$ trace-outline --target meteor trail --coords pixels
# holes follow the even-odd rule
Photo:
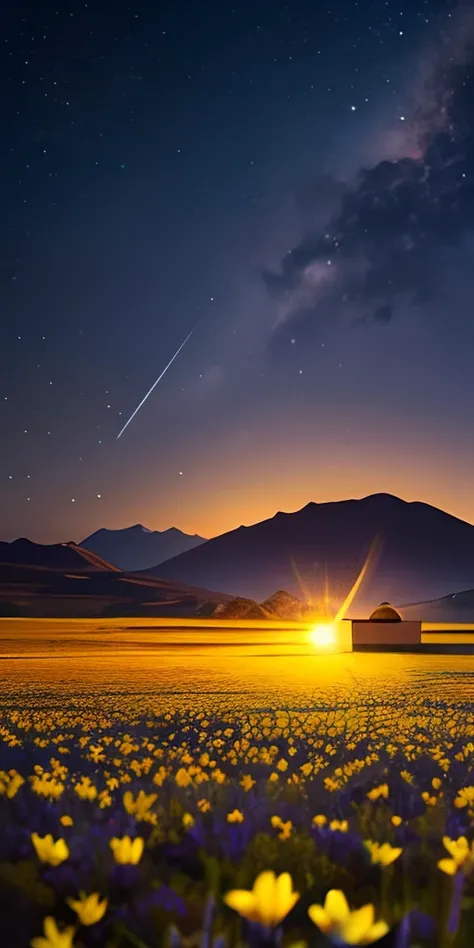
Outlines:
[[[119,439],[138,412],[172,364],[186,344],[193,334],[197,327],[195,326],[188,335],[175,353],[147,393],[137,407],[119,433],[116,440]]]

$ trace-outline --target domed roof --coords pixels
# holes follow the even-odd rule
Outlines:
[[[388,602],[384,602],[377,607],[370,616],[370,621],[390,622],[403,621],[400,615]]]

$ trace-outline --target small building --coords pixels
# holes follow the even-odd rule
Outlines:
[[[419,646],[421,642],[421,621],[403,621],[399,612],[389,602],[383,602],[375,609],[367,620],[352,620],[353,647],[368,650],[375,649],[408,649]]]
[[[387,602],[383,602],[376,608],[370,616],[369,621],[374,622],[401,622],[403,617]]]

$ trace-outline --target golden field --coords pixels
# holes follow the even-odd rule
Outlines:
[[[381,937],[405,939],[403,945],[471,946],[474,921],[474,851],[471,847],[474,816],[474,657],[376,654],[315,655],[304,629],[148,628],[146,621],[119,623],[0,620],[0,808],[3,830],[0,840],[1,905],[5,944],[53,948],[100,945],[149,947],[166,942],[252,944],[260,942],[366,944]],[[298,897],[294,899],[287,878],[276,884],[262,872],[289,873]]]

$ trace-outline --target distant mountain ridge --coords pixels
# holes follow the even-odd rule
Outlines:
[[[279,615],[286,618],[308,615],[308,610],[334,615],[356,579],[376,538],[380,545],[347,615],[366,618],[377,604],[385,600],[398,604],[404,618],[420,618],[425,621],[472,621],[474,617],[474,526],[425,503],[407,502],[386,493],[363,498],[322,504],[311,503],[295,513],[277,513],[274,517],[248,527],[242,527],[207,541],[197,538],[199,545],[149,569],[123,571],[100,554],[71,542],[49,545],[36,544],[22,537],[10,543],[0,542],[0,613],[16,615],[99,615],[106,614],[157,615]],[[153,537],[155,533],[137,525],[124,533]],[[123,531],[98,531],[113,534]]]
[[[310,597],[315,602],[322,600],[327,575],[332,603],[339,604],[353,585],[375,539],[380,538],[379,549],[351,609],[352,616],[365,615],[380,601],[403,602],[432,599],[474,585],[474,526],[422,502],[408,502],[389,494],[375,494],[368,497],[321,504],[310,503],[295,513],[277,513],[274,517],[248,527],[243,526],[219,536],[152,569],[151,574],[224,591],[236,596],[261,601],[279,587],[300,598]]]
[[[181,583],[153,577],[146,572],[137,573],[121,571],[73,543],[42,545],[22,538],[11,543],[0,543],[0,617],[84,618],[149,617],[164,620],[168,617],[187,618],[264,619],[276,618],[299,619],[303,617],[305,606],[283,591],[278,592],[266,602],[261,604],[248,600],[185,585]]]
[[[469,589],[450,594],[437,599],[406,604],[398,607],[404,620],[420,620],[425,622],[446,623],[474,623],[474,589]]]
[[[61,617],[88,618],[134,616],[166,617],[211,616],[219,606],[225,605],[232,597],[202,589],[192,588],[176,582],[121,570],[74,543],[43,545],[22,538],[11,543],[0,543],[0,616],[15,617]]]
[[[31,566],[53,570],[72,570],[76,572],[95,570],[117,571],[117,568],[93,552],[83,548],[72,541],[55,544],[39,544],[22,537],[10,542],[0,541],[0,564],[14,564]]]
[[[118,568],[130,571],[144,570],[161,563],[206,542],[205,538],[195,535],[189,535],[176,528],[171,528],[164,531],[150,530],[139,523],[127,528],[114,530],[105,528],[100,529],[84,539],[79,545],[106,560]]]

